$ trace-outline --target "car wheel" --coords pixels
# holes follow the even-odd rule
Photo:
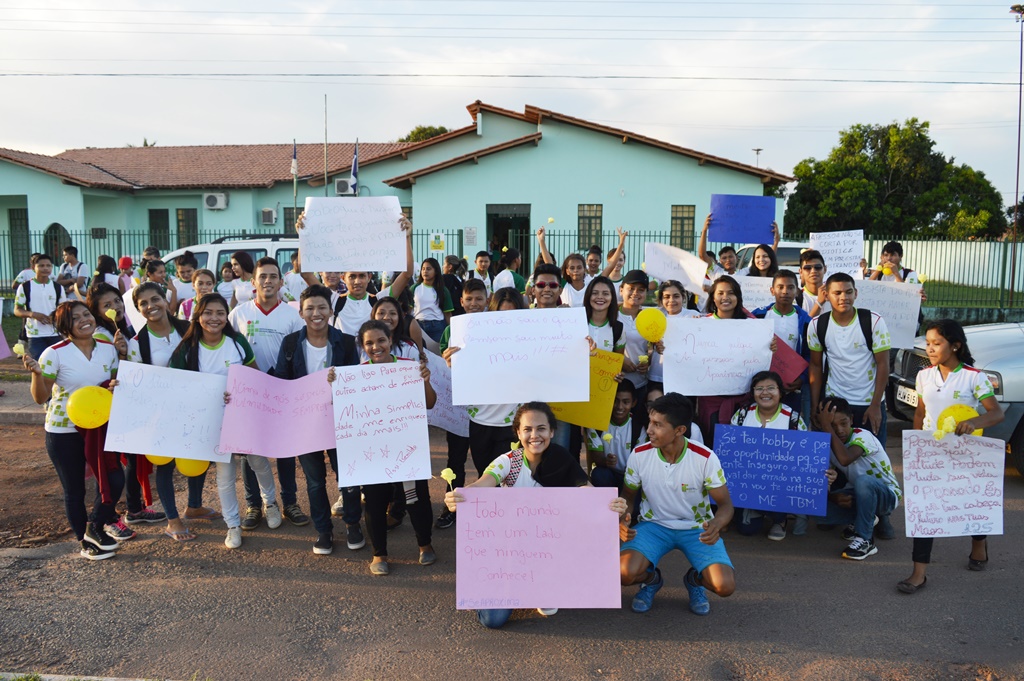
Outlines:
[[[1008,453],[1011,457],[1011,461],[1020,474],[1024,476],[1024,421],[1022,421],[1015,430],[1008,444]]]

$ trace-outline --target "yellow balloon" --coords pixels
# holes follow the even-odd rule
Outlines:
[[[638,315],[636,319],[636,325],[638,333],[646,340],[653,343],[660,341],[664,336],[667,326],[667,320],[665,314],[660,310],[656,308],[645,308]]]
[[[969,406],[961,404],[954,404],[943,410],[939,416],[938,423],[942,424],[946,418],[952,418],[958,423],[979,416],[979,412],[973,408]],[[976,429],[971,434],[980,437],[983,433],[983,429]]]
[[[207,461],[177,458],[175,461],[175,465],[178,471],[183,475],[187,477],[194,477],[202,474],[209,468],[209,462]]]
[[[112,397],[110,390],[97,386],[86,386],[74,391],[69,397],[67,403],[67,414],[72,423],[80,428],[91,429],[102,426],[109,420]]]
[[[145,455],[148,460],[155,465],[164,465],[172,462],[175,459],[172,457],[161,456],[155,455]]]
[[[883,275],[888,276],[892,275],[893,271],[890,267],[886,266],[887,267],[883,267],[882,271]]]

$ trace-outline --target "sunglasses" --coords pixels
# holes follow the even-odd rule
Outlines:
[[[820,271],[824,269],[824,265],[820,264],[816,264],[812,265],[804,265],[800,268],[805,271]]]
[[[556,289],[560,287],[560,285],[556,283],[542,282],[536,282],[534,285],[535,288],[542,290],[546,288]]]

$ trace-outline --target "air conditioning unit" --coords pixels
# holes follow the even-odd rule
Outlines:
[[[351,177],[347,178],[340,178],[335,180],[335,190],[336,196],[350,196],[355,195],[355,190],[356,188],[353,183]]]
[[[208,193],[203,195],[203,200],[205,208],[209,210],[225,210],[228,206],[228,195],[225,193]]]
[[[261,224],[266,226],[267,225],[275,225],[277,220],[276,210],[272,208],[266,208],[261,210]]]

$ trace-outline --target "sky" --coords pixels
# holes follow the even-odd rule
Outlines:
[[[144,138],[163,146],[324,141],[324,95],[330,141],[394,141],[419,124],[458,128],[472,123],[465,106],[476,100],[518,111],[530,104],[789,174],[801,159],[826,157],[842,129],[858,123],[883,124],[915,117],[929,122],[937,150],[984,173],[1011,205],[1015,189],[1021,28],[1005,3],[896,0],[890,2],[658,0],[392,0],[165,2],[54,2],[0,0],[0,147],[52,155],[69,148],[141,145]]]

